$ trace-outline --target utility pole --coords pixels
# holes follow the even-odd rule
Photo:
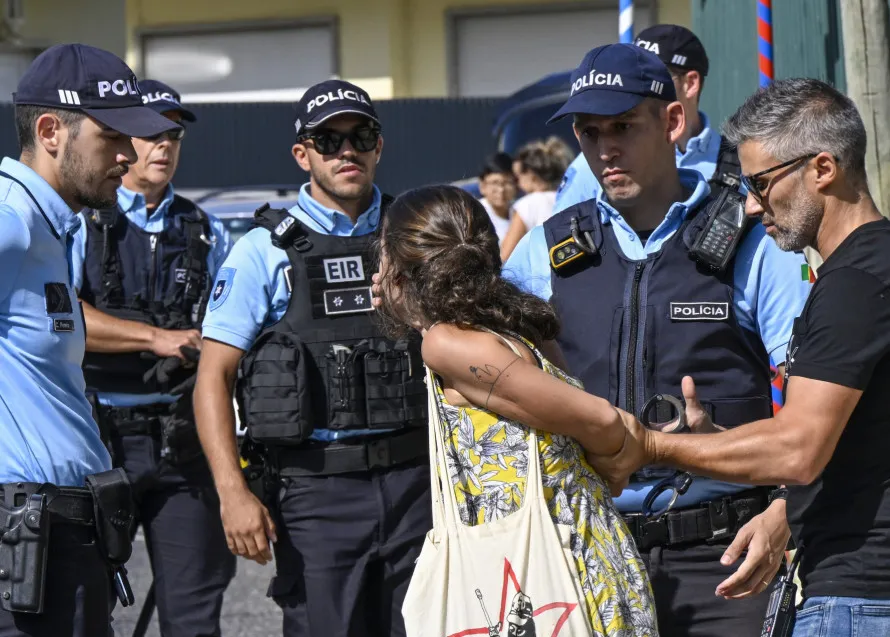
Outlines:
[[[887,0],[841,0],[842,26],[847,94],[856,103],[864,122],[868,138],[866,162],[870,190],[877,206],[883,215],[890,216],[890,53],[888,49],[888,20],[890,13]]]

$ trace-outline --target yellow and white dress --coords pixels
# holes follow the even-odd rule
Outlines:
[[[544,490],[550,514],[555,523],[572,525],[571,543],[594,634],[611,637],[658,637],[652,590],[642,562],[629,531],[612,501],[607,487],[585,459],[582,447],[573,438],[538,430],[538,441]],[[441,386],[437,383],[438,405],[443,426],[449,477],[459,506],[461,521],[470,526],[499,520],[520,508],[526,486],[529,428],[481,408],[451,406],[446,399]],[[582,390],[582,384],[546,360],[530,342],[521,339],[534,353],[545,372]]]

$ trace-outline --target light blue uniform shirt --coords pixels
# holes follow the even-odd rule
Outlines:
[[[702,132],[688,141],[685,153],[675,147],[677,167],[695,170],[702,174],[706,179],[710,179],[715,170],[721,142],[721,136],[717,131],[710,128],[707,116],[699,111],[703,126]],[[583,154],[579,154],[566,171],[557,193],[554,208],[555,213],[571,206],[597,197],[601,190],[600,184],[592,172]]]
[[[0,176],[0,344],[0,482],[46,482],[61,486],[83,487],[85,476],[111,469],[110,457],[102,441],[85,394],[85,383],[81,367],[85,349],[85,335],[83,318],[77,298],[72,289],[70,258],[72,236],[81,221],[50,185],[30,168],[6,156],[0,164],[0,170],[15,179]],[[49,283],[59,292],[54,305],[48,300],[47,289]]]
[[[170,183],[163,198],[149,216],[144,195],[122,187],[118,188],[118,203],[120,208],[131,223],[148,233],[162,233],[172,222],[172,217],[167,214],[174,199],[174,188]],[[222,222],[216,217],[208,214],[213,244],[207,256],[209,276],[213,279],[232,247],[231,239]],[[146,394],[107,393],[99,392],[97,396],[100,403],[104,405],[124,407],[174,402],[178,396],[158,393]],[[83,284],[83,269],[85,258],[87,238],[86,224],[82,224],[76,235],[72,253],[73,285],[78,292]]]
[[[800,314],[810,289],[810,283],[802,279],[801,266],[806,262],[801,254],[781,251],[765,232],[763,225],[757,224],[747,234],[739,246],[734,263],[734,289],[733,300],[736,317],[742,327],[758,335],[773,360],[781,360],[791,333],[794,319]],[[684,187],[694,192],[685,202],[674,203],[644,246],[636,233],[617,211],[607,202],[602,190],[597,198],[597,204],[604,230],[613,232],[623,253],[631,260],[641,260],[659,251],[664,244],[680,227],[690,210],[695,209],[711,191],[704,177],[697,171],[682,169],[678,171]],[[533,229],[523,237],[505,265],[503,275],[526,291],[548,301],[552,295],[550,263],[544,228],[540,226]],[[721,497],[750,487],[697,477],[688,492],[677,501],[678,508]],[[639,512],[646,496],[657,481],[634,482],[614,501],[622,512]],[[656,508],[666,506],[670,493],[657,499]],[[695,370],[689,370],[694,379]]]
[[[250,349],[261,330],[279,321],[285,313],[290,297],[285,271],[290,264],[285,251],[272,246],[269,230],[257,228],[250,231],[236,243],[218,274],[215,289],[221,284],[223,293],[209,304],[203,325],[203,336],[225,343],[246,351]],[[337,236],[361,236],[374,232],[380,221],[381,194],[375,185],[372,204],[353,224],[350,218],[341,212],[324,207],[309,195],[309,185],[305,184],[299,192],[298,204],[288,211],[309,229],[319,233]],[[331,441],[355,435],[367,435],[367,430],[347,431],[335,431],[317,428],[311,436],[314,440]]]

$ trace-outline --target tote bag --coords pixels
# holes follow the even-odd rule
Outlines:
[[[571,526],[554,524],[547,510],[541,477],[537,435],[533,429],[529,435],[527,485],[521,508],[499,520],[470,527],[461,522],[455,494],[447,471],[445,442],[432,373],[427,370],[433,528],[427,535],[402,607],[407,637],[468,637],[474,635],[494,637],[583,637],[591,634],[586,604],[569,544]],[[443,491],[439,476],[447,485]]]

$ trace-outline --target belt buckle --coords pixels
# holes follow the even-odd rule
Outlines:
[[[369,442],[366,446],[367,452],[367,461],[369,469],[380,468],[385,468],[391,466],[391,456],[390,441],[387,439],[382,439]]]

